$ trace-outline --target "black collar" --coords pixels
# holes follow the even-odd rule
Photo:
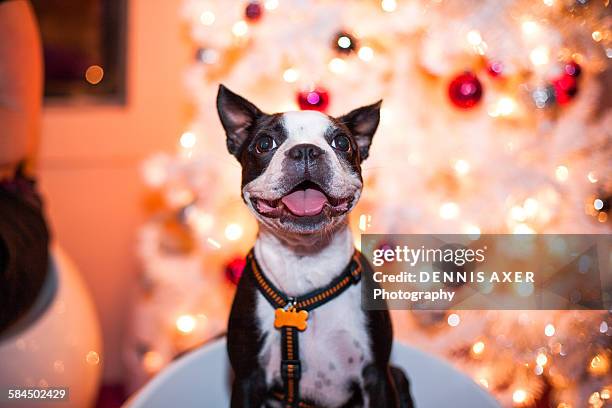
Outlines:
[[[341,274],[326,286],[296,297],[289,297],[278,289],[275,286],[266,276],[259,264],[252,249],[247,256],[247,262],[255,278],[259,290],[272,306],[276,308],[294,308],[299,311],[300,310],[310,311],[338,296],[352,284],[358,283],[361,279],[362,265],[362,254],[357,250],[355,250],[351,259]]]

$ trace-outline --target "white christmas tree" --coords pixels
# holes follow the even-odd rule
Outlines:
[[[194,45],[194,60],[184,73],[195,114],[178,139],[178,152],[157,154],[143,165],[144,180],[151,188],[158,209],[142,231],[143,291],[135,311],[133,331],[126,354],[135,387],[183,351],[223,333],[241,260],[254,241],[257,226],[240,199],[240,166],[226,151],[225,138],[216,113],[215,96],[221,82],[269,112],[316,108],[334,116],[383,98],[381,122],[368,160],[364,164],[364,195],[351,217],[357,246],[360,233],[610,233],[612,112],[609,102],[612,38],[609,1],[521,0],[456,1],[428,0],[292,0],[236,1],[186,0],[181,8]],[[448,359],[488,389],[506,406],[600,407],[609,400],[612,384],[610,377],[610,314],[603,312],[463,312],[393,312],[396,337]]]

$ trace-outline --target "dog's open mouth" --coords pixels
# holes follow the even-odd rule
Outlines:
[[[274,200],[267,200],[259,198],[252,198],[253,205],[261,214],[271,217],[279,217],[284,214],[288,213],[297,217],[304,217],[315,216],[325,211],[329,211],[330,215],[334,216],[342,214],[348,210],[353,197],[335,198],[327,194],[315,183],[311,181],[304,181],[295,187],[280,199]]]

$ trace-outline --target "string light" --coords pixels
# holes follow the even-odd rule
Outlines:
[[[98,65],[93,65],[89,67],[88,67],[85,73],[85,78],[87,82],[93,85],[96,85],[102,81],[104,75],[104,71],[102,67]]]
[[[516,103],[512,98],[508,97],[503,97],[498,101],[497,106],[497,110],[498,116],[507,116],[511,114],[515,111],[516,107]]]
[[[608,373],[610,368],[610,362],[608,356],[605,354],[596,354],[591,360],[588,369],[589,373],[595,376],[600,376],[604,375]]]
[[[584,56],[580,53],[575,52],[571,54],[570,59],[571,59],[577,63],[579,64],[583,64],[585,63],[584,58]]]
[[[211,65],[215,64],[219,61],[220,57],[220,53],[218,50],[210,48],[200,48],[197,53],[197,60],[207,65]]]
[[[449,326],[454,327],[458,326],[460,323],[460,318],[458,314],[453,313],[449,315],[447,319],[447,322]]]
[[[481,44],[482,42],[482,38],[480,32],[477,30],[470,30],[467,34],[467,40],[469,44],[473,46],[477,46]]]
[[[225,236],[228,240],[233,241],[237,240],[241,238],[243,234],[243,229],[241,225],[235,223],[231,223],[226,226],[225,231]]]
[[[549,323],[545,326],[544,333],[547,337],[551,337],[555,335],[556,330],[554,325]]]
[[[598,180],[598,178],[595,172],[594,171],[590,171],[587,175],[587,177],[588,181],[592,183],[596,183]]]
[[[397,3],[396,0],[381,0],[381,7],[383,11],[387,12],[391,12],[395,11],[397,7]]]
[[[166,169],[167,162],[165,156],[161,155],[157,155],[147,160],[143,163],[142,168],[143,177],[147,185],[156,188],[163,186],[166,181],[168,177],[168,173]]]
[[[486,42],[482,41],[478,46],[474,46],[474,52],[478,54],[479,55],[485,55],[486,52],[488,47]]]
[[[297,69],[293,68],[289,68],[285,70],[283,74],[283,78],[286,82],[290,83],[294,83],[295,82],[299,79],[300,75],[299,71]]]
[[[240,20],[233,25],[232,29],[232,33],[237,37],[241,37],[245,36],[248,32],[248,25],[244,20]]]
[[[221,248],[221,244],[213,238],[209,237],[208,239],[207,237],[207,243],[213,247],[217,249],[219,249]]]
[[[528,396],[527,392],[523,389],[518,389],[513,392],[512,399],[515,404],[519,405],[524,404],[527,400]]]
[[[534,217],[538,211],[539,207],[539,201],[532,197],[526,198],[523,204],[523,209],[525,213],[528,217]]]
[[[393,112],[390,108],[386,107],[382,107],[380,110],[380,119],[382,123],[389,123],[393,118]]]
[[[528,225],[524,223],[521,223],[516,225],[513,229],[513,234],[534,234],[535,230]]]
[[[550,52],[548,48],[544,46],[539,46],[532,50],[530,54],[530,59],[533,65],[538,66],[544,65],[548,64],[549,60],[549,52]]]
[[[328,67],[330,71],[336,74],[341,74],[346,72],[347,68],[347,64],[344,59],[339,58],[332,58],[328,64]]]
[[[512,219],[516,220],[521,222],[526,220],[527,218],[525,211],[523,207],[517,205],[512,207],[510,212]]]
[[[594,41],[599,42],[601,41],[603,37],[601,32],[599,31],[595,31],[592,33],[592,37]]]
[[[466,224],[463,229],[465,234],[467,234],[471,240],[475,240],[479,239],[481,232],[481,230],[479,226],[474,224]]]
[[[532,36],[536,34],[539,31],[540,27],[535,21],[527,20],[522,23],[521,28],[523,33],[528,36]]]
[[[480,55],[484,55],[487,49],[487,44],[484,42],[480,33],[478,30],[470,30],[467,34],[466,38],[468,43],[473,47],[474,52]]]
[[[508,96],[504,96],[499,99],[493,106],[492,108],[488,110],[488,114],[492,117],[500,117],[498,116],[504,117],[509,116],[515,112],[517,105],[515,100]]]
[[[543,2],[546,6],[551,7],[554,5],[554,0],[543,0]]]
[[[536,358],[536,364],[540,366],[544,366],[547,364],[548,360],[547,356],[543,353],[539,353]]]
[[[591,408],[601,408],[604,406],[604,402],[602,401],[601,400],[599,392],[595,392],[590,395],[588,400],[589,406]]]
[[[198,234],[202,234],[206,233],[210,231],[214,224],[214,217],[210,214],[193,205],[189,205],[185,210],[185,217],[186,221]]]
[[[277,0],[266,0],[264,4],[264,7],[268,10],[275,10],[278,6],[279,5],[279,1]]]
[[[216,18],[215,14],[211,11],[205,11],[201,13],[200,18],[200,22],[204,25],[209,26],[213,24],[215,22]]]
[[[163,356],[159,352],[153,351],[147,351],[143,356],[142,363],[145,370],[148,374],[154,374],[158,372],[165,364],[165,360]]]
[[[182,134],[180,138],[179,142],[182,147],[186,149],[190,149],[194,147],[196,143],[197,139],[196,135],[192,132],[188,131]]]
[[[448,202],[441,205],[439,211],[439,216],[443,219],[452,219],[457,218],[460,212],[459,206],[456,203],[452,202]]]
[[[564,182],[568,179],[569,175],[569,171],[567,167],[563,165],[561,165],[557,167],[555,171],[555,175],[558,181],[563,182]]]
[[[191,333],[195,328],[197,323],[195,317],[189,314],[185,314],[178,317],[176,321],[176,327],[179,332],[186,334]]]
[[[366,62],[368,62],[372,60],[374,56],[374,52],[372,48],[367,46],[364,46],[359,49],[358,53],[358,57],[362,60]]]
[[[462,159],[459,159],[455,161],[454,166],[455,171],[457,174],[462,176],[467,174],[470,170],[470,165],[467,161]]]
[[[356,234],[354,237],[354,245],[357,250],[361,250],[361,236],[360,234]]]
[[[485,343],[482,341],[477,341],[472,347],[472,353],[477,356],[482,354],[484,351],[485,347]]]
[[[87,363],[91,365],[95,365],[99,364],[100,360],[100,358],[99,354],[95,351],[89,351],[86,355],[85,359]]]
[[[597,219],[600,223],[604,223],[606,222],[608,217],[607,213],[603,212],[601,212],[597,215]]]
[[[190,204],[194,199],[194,192],[190,189],[186,187],[180,186],[174,186],[167,189],[165,196],[167,202],[171,207],[175,208],[184,206]]]
[[[604,205],[603,201],[599,198],[594,200],[593,205],[594,209],[598,211],[602,209]]]
[[[372,219],[371,215],[367,214],[361,214],[359,218],[359,229],[363,232],[365,232],[371,225],[371,219]]]

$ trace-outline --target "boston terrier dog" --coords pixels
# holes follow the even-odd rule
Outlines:
[[[217,100],[218,113],[227,136],[227,149],[242,165],[242,198],[259,223],[259,233],[236,292],[228,325],[228,353],[234,373],[231,407],[412,407],[408,381],[401,370],[388,364],[392,343],[392,328],[388,311],[363,311],[361,305],[361,286],[356,278],[356,258],[360,268],[368,268],[367,261],[356,251],[346,217],[358,201],[362,190],[361,163],[367,158],[372,138],[378,126],[381,102],[359,108],[337,119],[316,111],[306,111],[266,114],[250,102],[220,85]],[[301,303],[317,306],[300,311],[293,299],[303,299],[307,293],[314,293],[311,301]]]

